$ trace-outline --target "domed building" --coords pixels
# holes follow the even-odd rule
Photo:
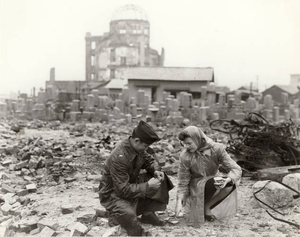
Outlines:
[[[122,77],[124,70],[129,67],[151,67],[164,66],[164,49],[162,49],[160,55],[157,50],[150,48],[150,24],[146,12],[140,7],[133,5],[126,5],[117,9],[112,15],[109,32],[99,36],[93,36],[89,33],[87,33],[85,38],[86,42],[86,81],[102,81]]]

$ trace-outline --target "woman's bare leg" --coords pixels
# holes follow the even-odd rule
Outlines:
[[[221,189],[219,193],[218,194],[214,196],[209,200],[205,203],[205,215],[212,215],[211,210],[211,206],[213,205],[224,198],[231,192],[233,187],[226,187],[222,189]]]

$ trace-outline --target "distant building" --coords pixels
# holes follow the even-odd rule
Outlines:
[[[226,97],[228,98],[228,95],[233,95],[237,93],[240,94],[240,97],[242,101],[248,101],[246,100],[250,97],[258,98],[258,100],[261,96],[261,93],[258,92],[258,88],[255,87],[243,86],[235,90],[227,92],[226,95],[227,95]]]
[[[128,81],[129,95],[137,97],[137,91],[140,89],[144,90],[147,95],[151,98],[151,101],[163,101],[163,92],[169,92],[176,97],[183,91],[191,93],[193,95],[193,99],[199,99],[201,96],[201,86],[207,86],[210,82],[214,82],[214,72],[213,68],[198,68],[176,67],[145,67],[141,68],[130,68],[125,71],[123,77],[129,80]]]
[[[86,81],[100,80],[107,80],[116,78],[120,78],[120,72],[122,68],[150,66],[164,66],[164,49],[162,49],[161,54],[150,47],[150,24],[145,11],[139,7],[134,5],[126,5],[116,10],[113,14],[110,23],[110,31],[100,36],[93,36],[89,33],[87,33],[85,38],[86,44]]]
[[[293,102],[294,99],[300,99],[300,92],[299,94],[300,88],[300,74],[292,74],[290,80],[290,84],[288,85],[274,85],[262,92],[263,97],[269,94],[270,95],[271,95],[274,101],[278,103],[282,103],[282,93],[286,93],[290,102]]]

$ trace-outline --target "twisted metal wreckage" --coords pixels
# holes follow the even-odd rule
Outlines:
[[[248,113],[243,121],[238,122],[234,120],[215,120],[210,123],[210,129],[228,134],[230,138],[227,148],[226,148],[229,153],[233,154],[236,161],[244,170],[253,171],[260,169],[271,167],[297,165],[300,163],[300,126],[296,124],[291,120],[274,125],[269,123],[264,117],[256,113]],[[270,179],[263,188],[253,193],[256,200],[271,209],[275,212],[285,216],[285,214],[268,205],[257,196],[258,193],[264,189],[267,184],[271,182]],[[267,210],[266,211],[269,215],[276,220],[290,225],[300,229],[300,224],[276,217]],[[298,200],[300,192],[279,181],[275,181],[296,193],[293,197]],[[295,169],[299,172],[299,167]]]
[[[249,171],[271,167],[294,165],[298,165],[300,160],[300,126],[296,124],[291,120],[280,123],[276,125],[269,123],[264,117],[257,113],[247,113],[243,121],[227,120],[215,120],[210,123],[210,129],[221,132],[229,135],[230,139],[228,142],[227,151],[235,156],[234,158],[240,166]]]

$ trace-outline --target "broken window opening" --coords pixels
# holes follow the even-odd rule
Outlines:
[[[119,32],[121,34],[126,34],[126,29],[120,29]]]
[[[116,59],[115,50],[113,47],[110,52],[110,60],[111,62],[115,62]]]
[[[91,57],[91,65],[94,66],[95,60],[95,58],[93,54]]]
[[[110,69],[110,79],[114,79],[115,77],[115,69]]]
[[[124,66],[126,65],[126,57],[121,57],[121,65]]]

